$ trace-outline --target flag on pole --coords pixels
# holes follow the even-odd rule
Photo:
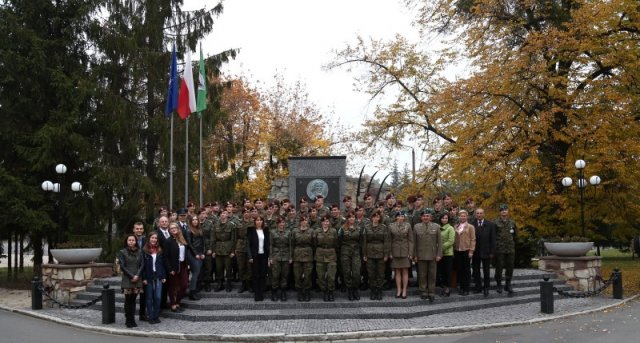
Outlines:
[[[177,109],[178,105],[178,86],[177,67],[177,63],[176,50],[175,45],[173,47],[169,78],[168,89],[168,93],[166,101],[165,116],[169,117],[173,111]]]
[[[195,92],[193,78],[191,58],[191,53],[192,52],[188,51],[186,56],[185,65],[182,81],[179,93],[178,104],[178,113],[182,119],[187,119],[190,114],[191,113],[196,111],[196,105]]]
[[[206,109],[207,105],[206,101],[207,95],[206,84],[206,75],[202,48],[200,43],[200,50],[199,73],[199,81],[197,93],[197,111],[200,112]]]

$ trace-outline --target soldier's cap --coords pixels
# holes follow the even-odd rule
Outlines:
[[[178,210],[177,213],[179,215],[186,215],[188,212],[186,208],[182,208]]]
[[[421,213],[421,215],[431,215],[431,217],[434,213],[434,210],[431,208],[425,208]]]
[[[352,200],[351,196],[347,195],[343,198],[342,202],[352,201],[350,200]]]
[[[390,193],[386,195],[385,200],[388,200],[392,198],[396,198],[395,197],[393,193]]]
[[[415,195],[412,195],[407,198],[408,203],[413,204],[411,203],[415,203],[416,199],[417,199]]]
[[[187,205],[187,207],[195,207],[195,203],[193,202],[189,202]]]
[[[506,203],[504,203],[500,205],[499,208],[500,211],[507,210],[508,210],[508,207]]]
[[[395,217],[402,216],[406,215],[405,214],[404,211],[398,211],[395,213]]]

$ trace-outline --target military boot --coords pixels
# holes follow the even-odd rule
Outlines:
[[[377,289],[372,287],[370,290],[370,300],[375,300],[377,297]]]
[[[511,284],[511,280],[510,279],[506,280],[506,281],[504,290],[507,291],[508,295],[511,296],[515,293],[513,289]]]
[[[246,281],[242,281],[240,289],[239,288],[238,293],[242,293],[248,290],[247,283]]]
[[[287,295],[286,290],[282,289],[280,294],[280,300],[284,302],[288,301],[287,300]]]
[[[304,297],[303,292],[300,288],[297,292],[297,298],[298,302],[300,302],[304,301]]]
[[[354,288],[352,292],[353,292],[353,296],[354,300],[360,300],[359,290],[358,288]]]
[[[328,292],[326,289],[323,293],[323,301],[327,302],[329,301],[329,297]]]
[[[501,280],[498,280],[496,281],[497,285],[496,291],[499,295],[500,294],[503,292]]]
[[[271,292],[271,300],[275,302],[276,301],[278,300],[278,290],[274,289],[272,289]]]
[[[348,295],[348,299],[349,301],[353,301],[354,299],[353,294],[353,290],[350,288],[347,289]]]
[[[224,286],[224,282],[222,281],[221,280],[216,288],[215,287],[215,292],[219,292],[223,290],[225,288]]]
[[[226,292],[231,292],[232,290],[231,280],[227,280],[226,282],[226,286],[225,288]]]
[[[328,301],[333,302],[335,300],[334,295],[334,291],[329,291],[328,296]]]

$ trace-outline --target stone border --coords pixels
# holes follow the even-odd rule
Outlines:
[[[443,334],[450,334],[521,325],[527,325],[539,323],[602,311],[624,304],[639,297],[640,293],[611,304],[591,309],[558,315],[547,316],[528,320],[509,322],[434,328],[393,329],[319,334],[287,334],[283,333],[239,335],[189,334],[166,332],[150,332],[89,325],[68,321],[52,316],[43,314],[30,310],[8,308],[0,304],[0,309],[7,311],[42,319],[80,329],[101,333],[139,337],[162,338],[182,340],[211,340],[227,342],[269,342],[278,341],[282,342],[305,341],[327,341],[361,339],[372,339],[381,337],[388,338],[396,338]]]

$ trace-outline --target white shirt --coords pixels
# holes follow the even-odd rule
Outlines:
[[[178,243],[179,247],[179,260],[180,262],[184,262],[185,260],[185,245]]]
[[[258,254],[264,254],[264,238],[265,238],[263,230],[256,230],[258,237],[258,244],[259,242],[258,249]]]
[[[160,231],[161,231],[165,238],[169,238],[170,234],[168,229],[166,230],[165,230],[161,228]]]
[[[157,255],[156,253],[152,253],[151,256],[152,256],[152,260],[153,272],[156,272],[156,261]]]

